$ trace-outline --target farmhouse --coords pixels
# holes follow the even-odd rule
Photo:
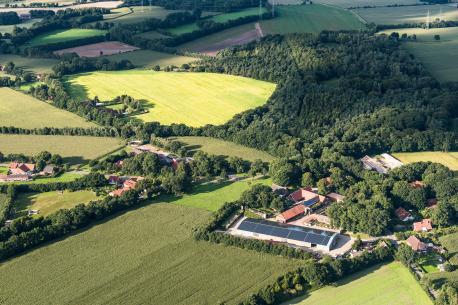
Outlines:
[[[291,225],[290,225],[259,219],[244,218],[240,223],[234,233],[246,237],[285,243],[302,247],[313,248],[319,250],[330,251],[336,243],[339,233],[318,229],[314,229]]]
[[[129,178],[123,182],[122,183],[122,188],[117,189],[109,193],[109,195],[113,197],[117,197],[122,195],[126,192],[128,191],[136,188],[138,181],[140,181],[144,179],[143,177],[133,177]],[[120,183],[121,179],[119,176],[116,180],[115,176],[109,176],[112,177],[112,181],[117,181],[116,184]]]
[[[40,173],[40,175],[44,175],[45,176],[50,175],[54,175],[55,173],[56,167],[53,165],[46,165]]]
[[[427,248],[426,244],[425,244],[416,237],[412,235],[406,241],[407,244],[415,251],[426,251],[427,249]]]
[[[410,212],[401,207],[400,207],[395,210],[396,217],[397,216],[401,221],[405,222],[408,221],[412,221],[414,219]]]
[[[432,223],[430,219],[424,219],[420,222],[415,222],[413,225],[413,230],[417,232],[426,232],[432,230]]]
[[[309,188],[303,189],[305,188],[300,188],[294,192],[289,195],[288,198],[292,201],[297,204],[302,204],[307,207],[309,207],[317,203],[325,203],[328,199],[324,196],[320,195],[313,191]]]
[[[306,214],[304,213],[310,209],[301,204],[298,204],[291,208],[276,216],[276,220],[281,223],[285,223],[299,216]]]
[[[13,175],[29,175],[33,174],[35,170],[35,166],[34,164],[26,163],[22,163],[12,162],[9,166],[9,173]]]
[[[404,164],[392,156],[386,153],[384,153],[379,156],[375,158],[373,158],[367,155],[359,160],[363,163],[363,167],[368,170],[374,170],[379,173],[382,174],[387,174],[387,172],[391,169],[393,169],[399,167],[403,165]]]
[[[14,175],[0,175],[0,182],[7,182],[24,181],[28,181],[32,180],[32,179],[30,175],[23,175],[18,174]]]

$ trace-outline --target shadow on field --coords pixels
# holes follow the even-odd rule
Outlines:
[[[76,165],[88,163],[91,160],[86,159],[81,156],[72,156],[70,157],[64,157],[63,159],[64,163],[69,163],[71,165]]]

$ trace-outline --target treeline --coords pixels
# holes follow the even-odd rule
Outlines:
[[[206,11],[229,12],[251,7],[258,7],[260,3],[256,0],[196,0],[192,1],[184,0],[153,0],[149,3],[152,5],[159,6],[172,10],[194,10],[198,9]],[[138,6],[142,4],[141,0],[128,0],[124,2],[123,6]],[[267,1],[266,0],[262,0],[263,7]]]
[[[5,161],[14,162],[28,162],[32,163],[36,165],[37,170],[42,170],[46,165],[51,164],[57,166],[63,165],[63,158],[58,154],[52,154],[47,151],[43,151],[33,156],[27,156],[23,154],[9,154],[5,155],[0,152],[0,162],[7,162]]]
[[[30,10],[29,12],[31,16],[31,18],[44,18],[48,17],[56,15],[54,14],[56,13],[52,10]]]
[[[381,31],[389,29],[411,28],[421,28],[425,29],[429,27],[430,28],[438,28],[457,27],[458,25],[458,21],[446,20],[434,20],[428,24],[424,23],[425,22],[413,23],[392,24],[384,25],[376,25],[376,31]]]
[[[134,68],[134,65],[130,61],[125,59],[118,61],[112,61],[106,58],[101,57],[95,58],[80,57],[74,54],[65,54],[61,56],[60,60],[57,64],[52,67],[53,72],[56,77],[61,77],[65,75],[79,73],[83,72],[98,71],[106,71],[125,70]]]
[[[0,134],[14,134],[37,135],[56,135],[79,136],[83,136],[106,137],[118,137],[120,136],[116,129],[112,128],[96,128],[98,127],[90,128],[71,127],[60,128],[48,127],[31,129],[27,129],[10,126],[0,126]]]
[[[0,25],[12,25],[20,23],[20,19],[17,14],[16,12],[0,12]]]
[[[14,186],[10,185],[5,190],[5,192],[0,192],[0,227],[2,226],[9,217],[15,196],[15,191]]]

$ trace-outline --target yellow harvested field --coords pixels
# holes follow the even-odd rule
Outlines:
[[[88,97],[92,98],[96,96],[103,101],[110,100],[125,93],[137,99],[143,99],[149,102],[151,106],[148,113],[136,116],[142,120],[148,122],[156,121],[166,125],[174,123],[180,123],[195,127],[210,124],[216,125],[225,123],[236,114],[265,104],[277,86],[268,82],[242,77],[223,74],[209,73],[175,72],[160,72],[140,70],[128,70],[130,71],[102,72],[85,73],[68,78],[70,94],[74,97],[82,100]]]
[[[442,164],[448,167],[453,170],[458,170],[458,152],[415,152],[411,153],[394,153],[393,156],[397,158],[404,163],[425,162],[434,162]]]
[[[14,127],[30,129],[35,128],[54,127],[58,128],[69,127],[74,127],[89,128],[98,126],[93,123],[87,121],[83,118],[75,114],[57,108],[49,104],[22,93],[9,88],[0,88],[0,126],[14,126]]]

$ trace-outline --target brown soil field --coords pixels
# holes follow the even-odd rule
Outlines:
[[[212,44],[205,46],[204,44],[200,49],[194,50],[200,53],[210,56],[216,56],[217,53],[222,50],[229,47],[246,44],[259,38],[262,37],[257,29],[253,29],[237,36],[226,39],[222,41]]]
[[[111,55],[124,53],[134,51],[139,49],[133,46],[116,41],[107,41],[109,42],[104,42],[86,45],[81,46],[77,47],[58,50],[53,52],[53,53],[57,55],[61,55],[65,53],[75,53],[82,57],[96,57],[106,55]]]

